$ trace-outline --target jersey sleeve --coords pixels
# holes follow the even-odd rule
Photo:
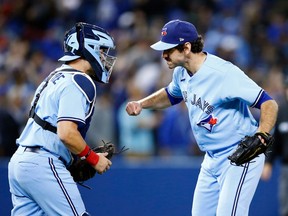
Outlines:
[[[165,88],[165,90],[167,94],[171,104],[174,105],[180,103],[183,99],[182,93],[178,83],[179,77],[179,70],[176,69],[178,69],[177,67],[174,71],[172,80],[169,85]]]
[[[88,110],[87,101],[84,95],[83,94],[75,84],[71,83],[71,84],[65,87],[61,93],[59,100],[59,102],[58,117],[57,122],[65,120],[72,121],[85,124],[85,113]]]
[[[72,77],[71,81],[68,85],[63,88],[59,101],[58,121],[67,120],[78,122],[78,126],[81,122],[82,125],[87,123],[87,119],[93,114],[93,110],[96,99],[96,87],[91,78],[87,75],[83,73],[83,74],[76,73]]]
[[[263,89],[244,73],[244,72],[234,65],[230,64],[227,68],[224,79],[225,80],[222,85],[223,100],[225,101],[229,101],[233,100],[238,99],[243,101],[250,106],[251,106],[257,102],[261,96],[263,92]]]
[[[176,68],[173,73],[172,81],[169,84],[166,89],[167,93],[172,97],[176,98],[177,99],[183,99],[181,90],[179,85],[179,81],[181,72],[179,69],[180,68]]]

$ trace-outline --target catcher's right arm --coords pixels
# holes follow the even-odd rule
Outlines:
[[[242,165],[245,163],[249,162],[255,158],[259,155],[263,153],[266,155],[267,151],[268,148],[273,145],[274,141],[274,140],[273,136],[266,132],[258,132],[251,136],[245,136],[245,137],[240,143],[236,149],[228,158],[232,162],[230,163],[235,164],[238,166]],[[263,138],[264,142],[261,142]]]

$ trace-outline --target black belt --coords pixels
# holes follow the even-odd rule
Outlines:
[[[29,147],[25,147],[24,152],[28,152],[39,153],[39,152],[41,148],[38,146],[33,146]]]

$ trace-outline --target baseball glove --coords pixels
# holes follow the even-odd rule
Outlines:
[[[236,164],[238,166],[250,161],[255,158],[259,155],[263,153],[266,155],[267,151],[268,148],[273,145],[274,141],[274,140],[273,136],[268,133],[264,132],[258,132],[254,134],[256,135],[250,136],[245,136],[245,137],[240,143],[236,149],[228,158],[231,162],[232,164]],[[265,144],[262,143],[260,138],[259,137],[259,136],[263,139],[265,140]]]
[[[94,177],[96,173],[96,171],[87,161],[82,159],[77,156],[73,163],[71,165],[68,169],[70,172],[75,182],[80,183],[82,183],[87,180]],[[103,153],[108,152],[108,154],[106,157],[110,160],[115,155],[127,150],[127,149],[122,148],[119,152],[116,152],[116,148],[114,144],[109,142],[110,143],[105,143],[102,139],[102,141],[104,145],[98,147],[92,148],[91,148],[94,152],[99,153]]]

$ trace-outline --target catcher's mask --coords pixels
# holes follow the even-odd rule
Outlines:
[[[93,80],[104,83],[108,83],[116,60],[116,57],[108,54],[111,49],[115,49],[114,39],[112,37],[107,31],[102,28],[95,25],[79,22],[72,28],[65,33],[64,44],[64,56],[59,59],[59,61],[68,62],[79,58],[83,58],[90,63],[95,74],[91,76]]]

